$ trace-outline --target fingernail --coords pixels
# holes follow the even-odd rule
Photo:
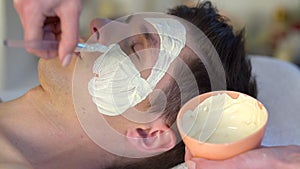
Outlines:
[[[67,54],[63,60],[62,65],[63,67],[67,67],[70,63],[72,58],[72,56],[73,55],[69,54],[68,55]]]
[[[190,161],[186,161],[186,166],[187,164],[188,169],[196,169],[196,163],[193,161],[188,160]]]

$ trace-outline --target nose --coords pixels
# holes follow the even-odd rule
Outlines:
[[[93,37],[97,39],[95,40],[100,42],[100,29],[107,24],[111,22],[111,20],[100,18],[95,18],[97,19],[93,19],[90,23],[90,32]]]
[[[117,21],[110,20],[101,18],[95,18],[97,19],[93,19],[90,24],[90,31],[92,35],[96,37],[98,42],[102,43],[104,45],[109,45],[109,44],[118,42],[125,38],[129,36],[128,34],[130,29],[129,28],[128,24]]]
[[[110,22],[111,22],[111,20],[100,18],[95,18],[97,19],[93,19],[90,23],[90,33],[92,34],[98,32],[99,29]]]

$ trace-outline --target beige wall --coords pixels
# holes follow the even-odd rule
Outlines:
[[[0,56],[0,85],[0,90],[4,88],[4,82],[3,84],[4,78],[4,73],[1,73],[2,72],[4,71],[4,62],[5,62],[4,58]],[[4,37],[4,32],[6,32],[6,30],[4,26],[5,20],[5,18],[4,17],[0,17],[0,37]],[[0,16],[4,16],[5,11],[4,10],[4,2],[2,1],[0,1]],[[2,45],[0,45],[0,55],[4,53],[4,46]]]

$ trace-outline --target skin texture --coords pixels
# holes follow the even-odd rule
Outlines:
[[[60,40],[59,45],[58,51],[40,50],[29,48],[27,48],[27,51],[36,55],[43,58],[52,58],[58,55],[60,60],[65,67],[70,63],[73,51],[78,41],[79,23],[79,17],[81,12],[82,4],[81,0],[53,0],[49,1],[39,0],[14,0],[14,6],[20,17],[21,22],[24,29],[24,40],[27,41],[55,40]]]
[[[186,163],[189,169],[218,169],[222,168],[239,169],[262,169],[266,168],[279,169],[295,169],[299,168],[300,164],[300,146],[292,145],[288,146],[268,147],[264,147],[247,152],[227,160],[221,161],[213,161],[200,158],[193,158],[186,148],[186,153],[185,157]]]

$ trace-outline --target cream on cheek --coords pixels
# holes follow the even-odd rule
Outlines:
[[[157,31],[160,38],[160,50],[158,58],[150,73],[149,77],[146,79],[142,78],[140,73],[132,62],[127,54],[123,52],[118,44],[112,44],[109,48],[109,50],[99,57],[94,63],[93,72],[96,75],[89,81],[88,88],[89,92],[100,113],[110,116],[116,116],[121,114],[129,108],[134,106],[144,100],[153,90],[159,81],[160,81],[167,71],[170,65],[179,54],[186,42],[186,31],[184,26],[177,20],[170,18],[145,18],[145,20],[153,26]]]

